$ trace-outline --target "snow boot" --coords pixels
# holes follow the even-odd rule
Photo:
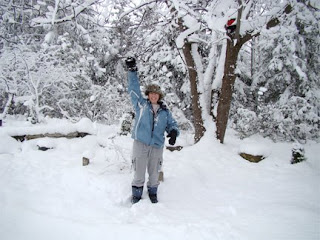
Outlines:
[[[143,191],[143,187],[140,187],[132,186],[132,196],[131,203],[134,204],[140,201],[141,199],[141,198]]]
[[[148,187],[148,189],[149,197],[152,203],[156,203],[158,202],[157,197],[157,187]]]

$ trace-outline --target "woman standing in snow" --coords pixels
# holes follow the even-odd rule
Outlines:
[[[134,140],[133,146],[132,159],[134,170],[134,178],[132,182],[132,204],[137,203],[141,198],[145,181],[145,172],[148,171],[149,177],[147,185],[149,196],[152,203],[157,203],[157,192],[159,183],[158,179],[163,159],[164,133],[167,132],[169,139],[169,144],[174,146],[177,137],[179,134],[177,123],[165,104],[161,101],[164,95],[159,86],[155,84],[148,85],[145,92],[147,99],[142,96],[140,89],[140,85],[137,70],[135,58],[127,58],[125,62],[128,69],[128,91],[130,95],[132,103],[135,109],[135,124],[132,133],[132,137]]]

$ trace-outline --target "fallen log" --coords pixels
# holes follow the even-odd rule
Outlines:
[[[26,140],[30,140],[35,139],[47,137],[52,138],[69,138],[67,139],[74,138],[84,137],[91,134],[83,132],[73,132],[71,133],[66,134],[60,133],[53,133],[35,134],[31,134],[12,136],[12,137],[21,142]]]

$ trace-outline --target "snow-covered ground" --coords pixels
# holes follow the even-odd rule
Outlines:
[[[199,240],[206,239],[237,240],[276,239],[305,240],[320,239],[320,145],[311,141],[305,145],[307,161],[293,165],[290,164],[292,143],[274,143],[257,135],[245,140],[239,140],[232,131],[228,130],[225,144],[219,144],[212,134],[207,134],[198,144],[191,146],[192,136],[183,133],[176,143],[185,146],[182,151],[171,152],[166,150],[164,154],[164,180],[159,187],[159,204],[151,204],[145,191],[142,201],[132,206],[129,200],[131,188],[132,173],[130,156],[132,143],[131,137],[118,135],[119,126],[104,126],[84,120],[77,124],[73,124],[60,120],[47,120],[47,124],[35,127],[25,122],[9,119],[4,122],[4,126],[0,128],[0,240],[73,239],[120,239]],[[83,138],[69,139],[61,138],[57,139],[47,138],[16,142],[9,134],[23,134],[46,130],[48,132],[67,132],[68,130],[87,130],[93,134]],[[266,159],[259,163],[249,163],[237,154],[242,150],[266,154]],[[82,166],[82,156],[88,156],[91,160],[89,166]],[[47,151],[39,151],[37,145],[47,146],[53,148]]]

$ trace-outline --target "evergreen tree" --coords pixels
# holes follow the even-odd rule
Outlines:
[[[247,96],[251,96],[249,104],[237,102],[235,103],[232,117],[234,126],[237,130],[246,129],[246,123],[238,119],[243,119],[250,118],[252,127],[247,130],[241,132],[243,137],[259,132],[275,140],[287,140],[292,141],[297,140],[302,141],[308,139],[319,139],[319,111],[320,101],[316,94],[319,90],[320,84],[317,78],[319,66],[319,59],[317,55],[319,51],[319,16],[316,9],[305,3],[301,2],[297,2],[292,13],[282,19],[282,24],[276,28],[265,32],[259,36],[257,53],[259,57],[257,68],[261,70],[254,76],[253,82],[248,82],[242,81],[244,85],[243,89],[247,92]],[[242,112],[238,109],[243,109]],[[237,92],[239,94],[242,90]]]

